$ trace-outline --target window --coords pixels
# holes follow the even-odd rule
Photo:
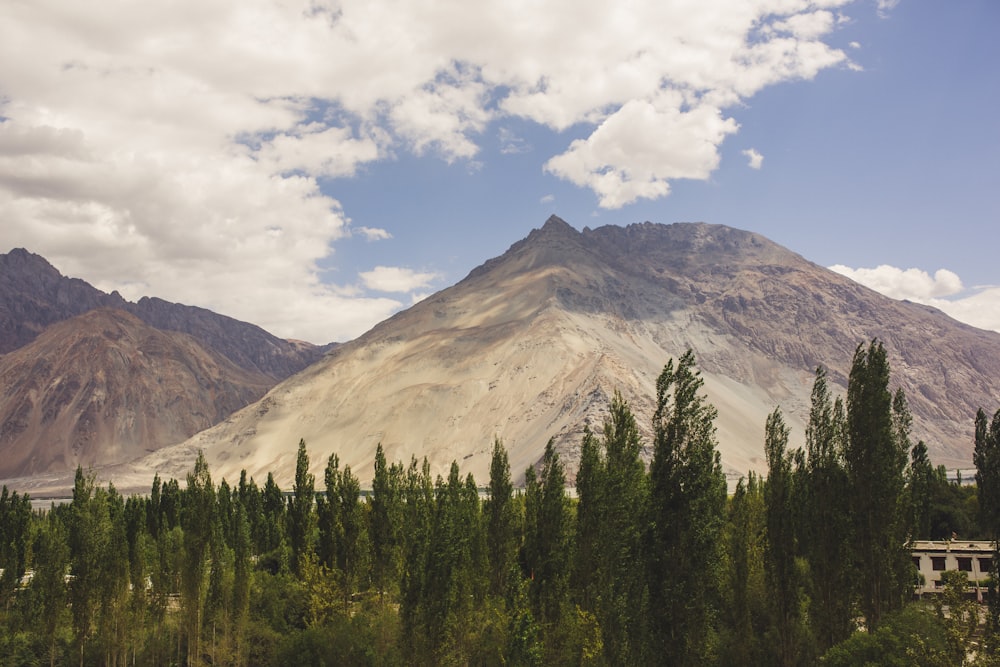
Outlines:
[[[933,571],[941,571],[945,570],[946,557],[942,556],[931,556],[932,566]]]
[[[957,557],[958,565],[958,571],[972,572],[972,557]]]
[[[918,570],[920,569],[921,562],[921,558],[918,556],[913,556],[912,559],[913,566]]]
[[[992,558],[988,557],[979,557],[979,566],[980,572],[987,573],[992,571]]]

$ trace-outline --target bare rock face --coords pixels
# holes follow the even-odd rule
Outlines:
[[[127,311],[155,328],[189,334],[206,346],[222,354],[238,366],[253,373],[264,373],[276,382],[302,369],[322,356],[324,349],[308,343],[279,339],[256,326],[200,308],[167,302],[156,298],[144,298],[135,303],[124,300],[118,293],[106,294],[81,280],[64,277],[43,258],[22,249],[15,249],[4,255],[0,253],[0,354],[12,351],[32,341],[48,326],[101,307],[108,307]]]
[[[792,429],[792,446],[802,443],[815,367],[827,367],[833,391],[844,391],[854,349],[876,337],[886,342],[895,383],[906,391],[914,417],[913,438],[926,440],[933,459],[950,467],[970,465],[976,408],[995,409],[1000,363],[1000,334],[967,327],[930,308],[888,299],[752,233],[708,224],[644,224],[579,231],[554,217],[502,255],[473,270],[466,279],[401,312],[274,388],[264,398],[182,444],[159,451],[113,475],[146,487],[154,469],[180,477],[190,469],[198,449],[204,449],[215,475],[235,480],[241,469],[259,477],[272,470],[281,485],[291,484],[298,440],[304,438],[317,476],[333,452],[365,482],[371,479],[376,446],[381,442],[390,461],[428,458],[434,472],[444,474],[453,460],[485,484],[492,442],[503,439],[516,475],[537,462],[551,437],[573,476],[584,426],[599,432],[611,397],[617,390],[630,403],[648,444],[656,378],[667,361],[693,348],[705,382],[705,394],[720,412],[716,424],[724,467],[732,477],[764,468],[763,429],[767,414],[779,405]]]
[[[260,397],[273,382],[267,374],[242,370],[223,355],[206,348],[188,334],[157,330],[125,311],[101,308],[51,325],[29,343],[0,357],[0,478],[44,475],[132,460],[166,445],[180,442]]]
[[[49,325],[100,307],[122,307],[125,301],[117,294],[107,295],[81,280],[65,278],[42,257],[21,249],[15,249],[6,254],[0,254],[0,354],[7,353],[31,342]]]

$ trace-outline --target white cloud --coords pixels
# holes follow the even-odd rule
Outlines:
[[[407,268],[397,267],[377,266],[373,270],[359,274],[363,282],[368,289],[384,292],[407,293],[420,288],[428,287],[431,282],[439,277],[435,272],[417,272]]]
[[[753,169],[758,170],[762,168],[763,156],[753,148],[742,150],[742,154],[748,158],[748,166]]]
[[[37,0],[0,4],[0,210],[5,242],[44,254],[65,272],[129,295],[149,294],[211,308],[261,325],[276,333],[323,342],[355,335],[399,304],[385,300],[365,300],[320,282],[320,261],[329,266],[333,246],[352,231],[376,240],[383,230],[351,229],[337,201],[320,189],[320,180],[363,176],[364,166],[408,150],[478,167],[479,142],[496,120],[514,116],[557,130],[576,127],[585,133],[546,163],[550,173],[594,191],[605,209],[666,195],[677,178],[705,179],[719,166],[719,145],[739,128],[725,113],[770,84],[814,77],[820,70],[848,62],[844,53],[823,42],[841,20],[834,12],[850,0],[715,0],[692,4],[644,0],[626,5],[560,0],[529,7],[505,1],[416,0],[400,4],[374,0],[245,0],[237,1],[155,0],[139,3],[87,3]],[[512,138],[504,147],[525,148]],[[895,4],[881,0],[880,12]]]
[[[948,269],[939,269],[932,276],[924,270],[913,268],[904,270],[887,265],[881,265],[875,268],[861,268],[855,269],[842,265],[834,265],[829,268],[881,293],[896,299],[908,299],[913,301],[924,302],[929,299],[959,294],[964,288],[958,275]]]
[[[555,196],[551,194],[548,194],[543,196],[540,200],[540,204],[549,204],[555,201]]]
[[[1000,331],[1000,287],[990,287],[966,289],[958,275],[948,269],[939,269],[932,275],[925,271],[914,268],[904,270],[883,264],[873,269],[865,268],[854,269],[843,265],[833,265],[830,269],[885,295],[897,299],[904,299],[935,307],[957,320],[980,328]]]
[[[600,196],[600,205],[605,208],[618,208],[641,198],[654,199],[670,193],[669,181],[678,178],[706,178],[717,167],[719,160],[717,147],[725,135],[735,132],[738,126],[732,119],[723,119],[718,110],[710,106],[701,106],[683,112],[675,94],[664,94],[659,98],[663,103],[634,100],[627,103],[586,139],[574,141],[566,152],[549,160],[546,164],[547,170],[576,184],[588,186]]]
[[[945,312],[955,319],[980,328],[993,330],[1000,332],[1000,287],[990,287],[976,290],[967,296],[951,300],[940,299],[933,300],[930,304]]]
[[[899,4],[900,0],[876,0],[876,10],[878,15],[882,18],[887,18],[892,10]]]
[[[369,241],[386,240],[392,238],[392,234],[385,229],[360,226],[362,227],[352,228],[352,232],[356,232],[364,237]]]

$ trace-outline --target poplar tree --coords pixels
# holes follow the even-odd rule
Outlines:
[[[578,475],[578,545],[586,554],[578,550],[578,567],[588,569],[589,589],[588,595],[601,630],[605,655],[613,662],[618,661],[630,664],[641,662],[646,612],[646,584],[643,569],[636,565],[643,562],[642,518],[647,515],[648,487],[645,467],[640,458],[641,443],[635,418],[625,400],[616,392],[611,401],[609,416],[604,423],[602,448],[586,433],[581,455],[582,489]]]
[[[286,569],[288,565],[287,556],[286,529],[286,519],[287,511],[283,493],[274,479],[272,472],[268,472],[267,478],[261,493],[261,520],[259,524],[259,533],[258,552],[262,557],[266,555],[273,560],[273,574]]]
[[[424,654],[421,641],[425,636],[420,630],[422,607],[422,596],[425,584],[434,514],[434,487],[431,480],[429,462],[425,457],[419,466],[416,458],[412,457],[406,472],[403,489],[404,501],[404,522],[407,528],[404,536],[400,610],[403,644],[415,657],[417,663]]]
[[[339,545],[342,539],[342,527],[340,519],[340,482],[339,459],[336,454],[331,454],[327,462],[324,472],[325,493],[317,498],[318,544],[317,552],[320,564],[331,569],[337,567]]]
[[[35,574],[31,582],[31,590],[36,610],[40,635],[48,649],[50,666],[55,667],[58,655],[57,646],[57,629],[66,615],[67,605],[67,591],[65,581],[70,559],[67,531],[61,519],[54,511],[50,511],[39,524],[33,545]]]
[[[559,621],[568,592],[571,530],[569,502],[565,494],[565,473],[551,438],[547,443],[543,457],[540,477],[536,477],[533,466],[526,470],[525,531],[522,557],[527,575],[531,581],[529,594],[536,617],[545,627],[554,628]]]
[[[798,496],[800,505],[799,545],[809,564],[810,574],[809,580],[811,625],[820,653],[848,638],[854,630],[853,539],[848,481],[844,458],[847,428],[842,398],[832,399],[828,386],[826,369],[817,367],[812,391],[810,413],[806,431],[806,457],[796,474],[802,480]]]
[[[591,612],[595,611],[600,597],[600,573],[599,554],[601,547],[604,504],[603,498],[604,486],[604,466],[600,442],[587,425],[584,430],[576,481],[577,502],[576,509],[576,528],[573,570],[571,580],[571,587],[581,608]]]
[[[27,494],[19,494],[15,491],[9,492],[5,484],[0,492],[0,571],[0,620],[9,612],[15,597],[15,591],[26,570],[30,543],[31,515],[30,500]]]
[[[367,568],[368,538],[364,510],[360,497],[360,485],[358,479],[353,475],[349,466],[345,466],[337,483],[338,495],[336,501],[339,505],[337,512],[340,520],[340,540],[337,546],[337,566],[341,576],[341,591],[343,596],[344,612],[348,611],[352,595],[361,589]]]
[[[991,571],[992,588],[990,594],[988,633],[988,642],[993,650],[1000,652],[1000,591],[997,583],[1000,579],[1000,409],[995,412],[990,422],[986,414],[981,407],[977,412],[975,420],[975,439],[974,458],[979,506],[979,524],[993,543],[994,548]]]
[[[909,526],[910,534],[913,539],[931,539],[931,516],[934,480],[934,469],[929,459],[927,446],[922,440],[912,447],[907,480],[907,484],[909,507]]]
[[[384,601],[386,590],[392,588],[397,581],[401,558],[402,506],[402,467],[397,464],[388,465],[380,442],[376,451],[372,493],[369,500],[370,512],[370,525],[369,530],[372,553],[372,579],[380,601]]]
[[[252,546],[249,521],[242,501],[237,496],[234,503],[233,549],[234,565],[232,597],[232,616],[234,628],[235,665],[243,665],[247,663],[246,646],[252,571]]]
[[[70,589],[73,634],[80,665],[85,663],[86,644],[92,634],[101,587],[102,562],[108,537],[109,525],[103,489],[94,489],[94,477],[83,473],[82,468],[78,466],[75,475],[73,496],[69,512],[69,533],[71,560],[70,567],[72,578]]]
[[[721,659],[722,664],[743,665],[764,664],[764,637],[767,625],[769,593],[765,580],[766,509],[762,484],[752,471],[746,479],[740,478],[729,506],[729,537],[728,541],[729,561],[727,588],[732,594],[728,604],[730,636],[726,653]]]
[[[776,409],[767,418],[765,428],[765,453],[768,466],[768,475],[764,488],[767,533],[765,566],[772,609],[774,634],[777,640],[774,647],[779,665],[788,666],[797,664],[801,657],[801,638],[803,634],[801,614],[801,582],[796,563],[796,546],[793,519],[793,495],[792,456],[787,450],[789,431],[780,410]]]
[[[181,603],[187,640],[187,665],[200,664],[201,646],[201,636],[206,590],[206,580],[209,550],[215,518],[215,492],[204,453],[200,450],[193,471],[187,474],[187,487],[184,492],[184,500],[182,517],[183,535],[183,567],[181,575]]]
[[[461,480],[457,463],[452,461],[447,482],[439,477],[435,488],[435,502],[424,586],[420,596],[419,625],[429,644],[428,650],[435,663],[461,664],[468,661],[467,648],[463,639],[470,631],[467,625],[474,598],[473,578],[480,573],[474,572],[473,543],[478,522],[470,523],[469,502],[474,502],[478,514],[478,497],[474,501],[465,491],[466,487]]]
[[[484,503],[485,526],[489,573],[488,580],[488,589],[491,596],[502,597],[508,594],[510,584],[509,579],[515,563],[519,542],[517,519],[514,506],[513,489],[507,452],[500,439],[495,438],[491,460],[488,496]]]
[[[975,420],[975,436],[974,459],[979,506],[979,521],[980,525],[989,538],[995,542],[1000,539],[1000,410],[996,411],[990,421],[981,407],[977,412]]]
[[[876,630],[884,614],[902,605],[908,583],[909,554],[906,548],[904,480],[904,470],[907,462],[909,417],[901,390],[894,398],[889,389],[890,369],[883,343],[875,339],[867,346],[859,345],[855,353],[849,378],[847,401],[848,435],[845,454],[850,504],[855,540],[854,550],[857,561],[857,583],[861,609],[870,632]]]
[[[689,349],[676,363],[671,358],[657,380],[657,405],[654,415],[654,449],[650,475],[650,496],[648,521],[647,576],[649,595],[649,660],[674,665],[701,665],[711,660],[720,582],[722,547],[721,541],[726,501],[726,483],[718,453],[714,421],[718,413],[702,394],[703,380],[695,367],[694,353]]]
[[[304,439],[300,439],[297,452],[296,467],[293,489],[293,495],[289,503],[288,514],[288,531],[291,550],[291,568],[294,574],[301,575],[302,562],[313,552],[313,535],[316,524],[316,516],[314,512],[315,478],[309,471],[309,460]]]

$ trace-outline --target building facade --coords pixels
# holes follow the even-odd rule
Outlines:
[[[969,583],[967,593],[981,603],[988,592],[988,583],[992,570],[993,544],[988,541],[949,540],[951,541],[915,541],[911,548],[911,555],[914,565],[922,577],[914,593],[919,596],[930,593],[938,593],[942,591],[941,572],[953,570],[966,572]]]

